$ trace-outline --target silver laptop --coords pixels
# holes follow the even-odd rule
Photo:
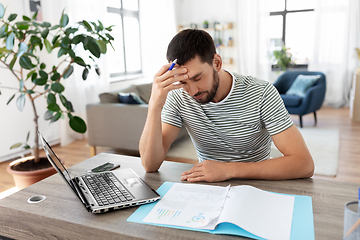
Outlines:
[[[118,209],[144,204],[156,201],[161,198],[160,195],[149,186],[131,169],[120,169],[106,172],[85,174],[78,176],[72,177],[64,166],[60,161],[48,143],[40,133],[39,131],[38,134],[42,142],[48,159],[53,166],[68,184],[81,201],[88,211],[95,213],[101,213]]]

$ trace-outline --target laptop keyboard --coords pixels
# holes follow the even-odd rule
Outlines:
[[[121,184],[115,176],[110,172],[105,172],[100,174],[88,175],[82,176],[82,178],[94,197],[97,202],[100,206],[104,206],[124,202],[130,201],[134,199],[130,194]]]

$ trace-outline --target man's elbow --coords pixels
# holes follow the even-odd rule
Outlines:
[[[144,169],[147,173],[156,172],[158,170],[160,166],[156,166],[152,163],[147,162],[142,159],[142,165]]]
[[[315,167],[314,162],[311,156],[310,158],[307,162],[306,166],[304,168],[304,176],[305,178],[309,178],[313,176],[314,174]]]

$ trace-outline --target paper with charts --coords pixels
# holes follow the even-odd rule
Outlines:
[[[192,228],[205,229],[214,230],[219,223],[226,222],[232,223],[257,236],[267,239],[274,239],[281,240],[290,239],[294,202],[295,197],[265,191],[246,185],[231,187],[223,187],[206,185],[175,183],[144,219],[143,222],[180,226]]]

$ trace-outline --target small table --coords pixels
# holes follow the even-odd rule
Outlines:
[[[48,178],[24,189],[0,201],[0,235],[17,239],[114,239],[229,239],[244,239],[234,236],[216,235],[198,232],[127,222],[127,219],[138,207],[124,209],[102,214],[92,214],[87,211],[58,173]],[[210,185],[226,186],[230,184],[235,185],[250,185],[268,191],[290,194],[312,196],[316,239],[342,239],[344,206],[347,202],[356,200],[359,185],[357,184],[309,178],[281,181],[245,180],[235,179]],[[73,176],[83,173],[87,170],[106,162],[112,162],[121,164],[121,168],[131,168],[153,188],[156,189],[166,181],[173,182],[181,182],[180,176],[183,171],[190,169],[193,165],[189,164],[164,161],[158,172],[146,173],[143,169],[140,158],[111,154],[101,153],[68,169]],[[38,203],[27,203],[28,198],[36,195],[44,195],[47,199]]]

